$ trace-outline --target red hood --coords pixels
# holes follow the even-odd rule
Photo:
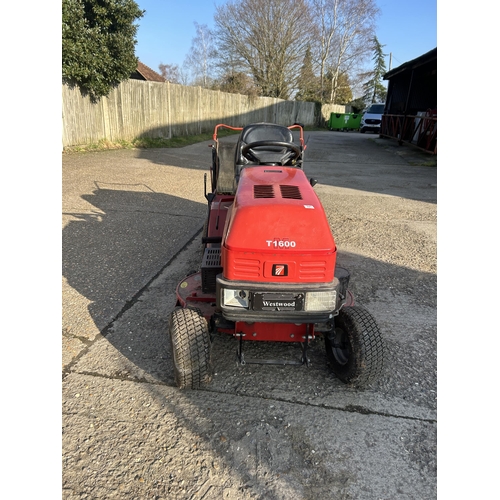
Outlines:
[[[235,201],[228,219],[223,246],[230,251],[257,251],[267,253],[285,252],[305,254],[326,254],[335,252],[335,243],[323,207],[303,171],[297,168],[274,166],[256,166],[243,169],[239,181]]]

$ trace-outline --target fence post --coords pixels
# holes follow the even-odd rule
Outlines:
[[[101,99],[102,107],[103,122],[104,134],[105,139],[111,141],[110,133],[109,116],[109,110],[107,100],[107,96],[103,96]]]
[[[171,120],[171,106],[170,85],[170,81],[167,81],[167,111],[168,135],[168,139],[172,139]]]
[[[201,86],[198,86],[198,132],[200,135],[202,130],[201,119],[201,97],[202,99],[201,92]]]

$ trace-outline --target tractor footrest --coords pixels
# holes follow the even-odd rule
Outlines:
[[[249,359],[242,356],[239,359],[237,353],[237,360],[241,365],[252,364],[266,365],[295,366],[301,366],[307,363],[303,360],[294,360],[272,359]]]
[[[202,282],[202,289],[203,293],[214,293],[216,290],[216,276],[222,272],[221,260],[220,257],[220,248],[213,248],[207,247],[204,251],[201,268]]]
[[[303,365],[310,366],[310,360],[308,356],[309,336],[306,336],[306,341],[300,343],[302,351],[301,361],[293,360],[262,359],[245,359],[243,351],[243,335],[239,335],[239,344],[236,353],[237,360],[241,365],[250,364],[259,364],[288,365]]]

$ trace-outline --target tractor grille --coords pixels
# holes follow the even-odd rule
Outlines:
[[[279,185],[281,197],[285,199],[294,199],[301,200],[302,198],[299,187],[292,185]],[[271,198],[275,198],[275,195],[273,185],[254,185],[254,198],[257,199]]]
[[[272,185],[254,185],[254,198],[258,199],[265,198],[273,198],[275,197],[273,187]]]
[[[324,279],[326,275],[327,270],[325,261],[318,261],[316,262],[304,262],[300,263],[299,270],[299,279],[302,281],[320,281]]]
[[[254,259],[249,259],[235,258],[233,266],[234,279],[248,279],[257,278],[261,277],[261,264],[260,260]]]
[[[298,200],[302,199],[302,198],[299,187],[298,186],[290,185],[280,185],[280,189],[282,198],[293,199],[298,199]]]
[[[222,273],[222,269],[220,257],[220,248],[205,248],[201,266],[202,282],[202,292],[207,294],[216,292],[216,275]]]

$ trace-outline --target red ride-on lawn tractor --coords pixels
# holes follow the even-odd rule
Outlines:
[[[336,376],[343,382],[358,386],[369,384],[380,375],[383,367],[384,343],[374,318],[367,310],[355,305],[352,293],[348,289],[349,271],[336,266],[336,245],[323,207],[313,188],[315,181],[307,178],[302,168],[305,148],[302,125],[297,124],[287,127],[267,123],[255,123],[240,129],[221,124],[215,127],[212,146],[211,189],[207,194],[207,180],[205,176],[205,195],[208,201],[208,213],[202,239],[203,255],[200,272],[189,275],[177,287],[177,305],[170,317],[170,336],[176,384],[180,388],[198,389],[209,383],[212,375],[211,340],[216,333],[228,334],[238,339],[237,358],[239,363],[265,363],[273,360],[244,360],[243,345],[248,341],[300,343],[302,350],[301,360],[293,364],[309,364],[308,347],[318,334],[324,337],[328,363]],[[237,143],[221,142],[217,136],[219,128],[241,130]],[[295,128],[299,133],[299,144],[295,144],[292,132]]]

